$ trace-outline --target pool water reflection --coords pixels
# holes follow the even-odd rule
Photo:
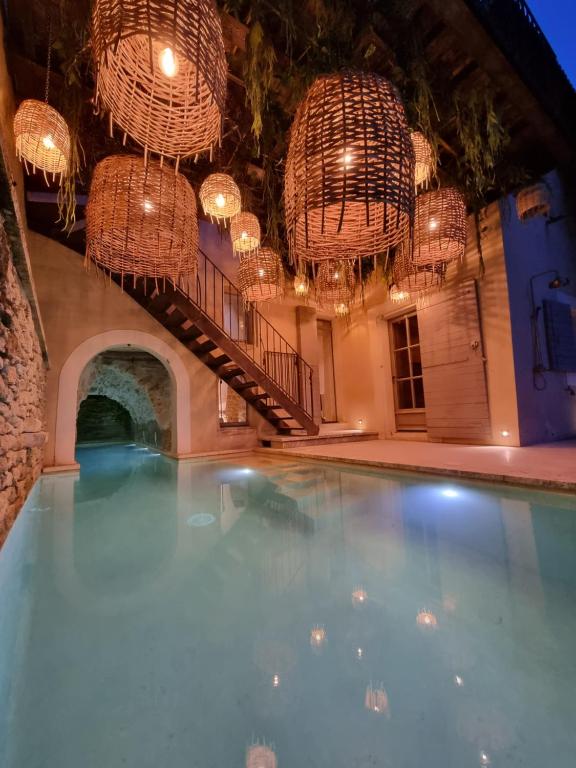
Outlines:
[[[36,487],[0,555],[0,712],[0,765],[10,768],[281,768],[381,768],[572,767],[576,759],[573,699],[576,681],[576,500],[571,496],[472,485],[255,457],[232,462],[178,463],[134,446],[80,449],[81,475],[45,476]]]

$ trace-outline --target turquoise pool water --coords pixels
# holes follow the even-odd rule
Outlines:
[[[80,449],[81,476],[47,476],[37,485],[0,555],[0,765],[4,768],[470,768],[481,766],[571,768],[576,764],[576,503],[573,497],[396,475],[340,470],[332,466],[248,457],[240,463],[176,463],[138,446]]]

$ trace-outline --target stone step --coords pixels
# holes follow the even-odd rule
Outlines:
[[[264,441],[265,447],[276,448],[294,448],[308,446],[356,442],[378,439],[378,433],[368,431],[351,429],[342,431],[332,431],[313,436],[303,435],[274,435]]]

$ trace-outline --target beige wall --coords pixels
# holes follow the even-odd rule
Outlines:
[[[29,240],[32,265],[45,327],[50,358],[47,386],[47,418],[49,434],[45,457],[46,467],[55,464],[55,436],[60,373],[65,362],[78,346],[100,334],[116,331],[128,331],[151,334],[166,344],[181,361],[188,377],[190,396],[190,453],[197,453],[251,447],[255,442],[255,433],[251,428],[235,429],[220,428],[218,423],[217,378],[205,366],[144,310],[116,286],[105,281],[93,271],[87,273],[78,254],[43,236],[30,232]]]
[[[380,277],[373,280],[366,289],[364,305],[355,309],[348,320],[334,320],[334,345],[339,419],[353,426],[377,430],[384,437],[392,437],[395,433],[394,404],[388,330],[388,320],[414,307],[414,303],[396,304],[388,299],[384,280]],[[498,206],[494,203],[483,212],[480,221],[481,240],[485,271],[481,275],[475,221],[469,216],[467,246],[463,263],[450,267],[447,282],[469,278],[478,278],[481,317],[491,418],[493,444],[519,445],[518,422],[506,271]],[[500,433],[506,429],[510,434],[505,439]]]

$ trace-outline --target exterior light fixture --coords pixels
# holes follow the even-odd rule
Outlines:
[[[241,196],[239,188],[232,177],[227,174],[217,173],[208,176],[202,184],[199,193],[200,200],[205,214],[209,216],[212,221],[225,222],[240,213],[241,205]]]

